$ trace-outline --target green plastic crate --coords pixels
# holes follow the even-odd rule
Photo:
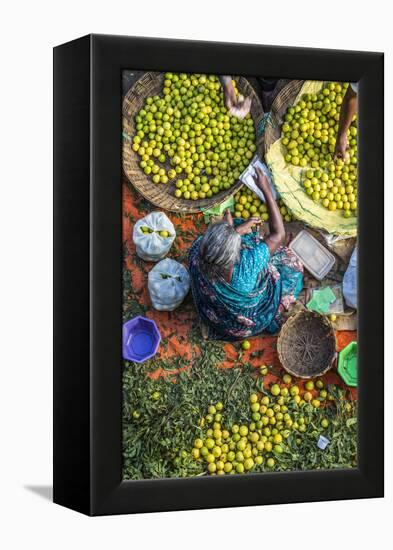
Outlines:
[[[339,353],[338,364],[338,371],[341,377],[347,386],[357,387],[357,343],[358,342],[354,341],[349,344]]]

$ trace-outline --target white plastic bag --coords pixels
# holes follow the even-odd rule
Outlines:
[[[158,310],[171,311],[175,309],[181,304],[188,292],[190,287],[190,277],[187,269],[180,263],[172,259],[166,258],[158,263],[149,273],[148,278],[148,287],[153,307]]]
[[[357,309],[357,247],[355,247],[352,253],[350,260],[349,265],[344,275],[343,282],[343,293],[346,304],[350,307]]]
[[[157,211],[149,214],[135,223],[133,231],[133,238],[138,256],[147,261],[159,261],[169,252],[176,235],[175,229],[172,223],[166,215],[162,212]]]

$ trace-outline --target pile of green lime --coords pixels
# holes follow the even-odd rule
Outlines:
[[[235,201],[235,217],[238,218],[247,219],[254,216],[261,218],[263,221],[267,222],[269,218],[268,210],[266,204],[258,197],[259,196],[247,187],[243,187],[240,191],[236,193],[234,197]],[[294,220],[294,217],[281,199],[278,199],[277,203],[280,209],[281,214],[285,222],[290,222]]]
[[[164,75],[162,94],[146,98],[145,102],[135,118],[136,133],[132,141],[132,148],[140,157],[140,168],[157,184],[175,183],[174,195],[179,198],[195,200],[208,198],[224,190],[228,190],[236,182],[256,151],[254,124],[250,114],[242,119],[231,116],[224,104],[223,90],[218,78],[212,75],[179,73],[168,73]]]
[[[348,131],[348,150],[345,158],[334,161],[334,153],[341,107],[348,83],[329,82],[324,85],[318,94],[304,94],[296,105],[289,107],[286,113],[282,130],[282,143],[286,149],[285,159],[287,163],[304,168],[303,177],[303,184],[305,191],[312,199],[331,211],[341,210],[345,218],[357,213],[357,118],[355,114]]]
[[[220,402],[209,406],[206,416],[201,419],[199,424],[203,431],[200,437],[195,440],[191,453],[193,458],[204,463],[209,474],[220,475],[249,472],[259,467],[275,469],[276,462],[282,454],[287,451],[287,440],[294,438],[299,445],[302,435],[309,430],[315,430],[315,416],[311,424],[306,409],[319,410],[318,419],[320,429],[327,429],[329,422],[324,413],[325,403],[334,398],[327,391],[322,380],[307,381],[302,388],[293,383],[291,375],[285,374],[280,382],[271,384],[269,392],[251,394],[249,401],[250,405],[251,422],[225,426],[224,417],[224,405]],[[261,374],[266,375],[268,371],[267,365],[261,365]]]

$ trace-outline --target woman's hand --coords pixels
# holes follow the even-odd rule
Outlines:
[[[234,225],[233,220],[233,218],[230,210],[228,207],[225,212],[223,216],[223,220],[228,223],[228,224],[232,226]]]
[[[236,227],[236,232],[237,232],[241,235],[245,235],[250,233],[253,231],[253,227],[255,226],[259,226],[262,224],[262,220],[260,218],[256,217],[252,217],[247,220],[241,224]]]
[[[261,169],[257,167],[256,170],[255,168],[256,174],[252,176],[257,186],[262,192],[266,200],[267,197],[272,197],[272,192],[270,184],[268,179]]]
[[[252,217],[247,220],[241,224],[237,226],[235,230],[241,235],[244,235],[252,232],[253,226],[260,226],[262,222],[259,217]],[[233,218],[229,207],[225,212],[223,216],[223,220],[227,223],[232,226],[234,225]]]

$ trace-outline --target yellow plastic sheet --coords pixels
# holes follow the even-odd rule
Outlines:
[[[355,236],[357,232],[357,217],[344,218],[342,211],[329,211],[320,204],[313,201],[305,192],[301,183],[303,178],[302,173],[308,167],[300,167],[287,164],[285,160],[285,147],[282,145],[280,137],[270,148],[266,154],[265,159],[273,176],[273,180],[282,199],[296,218],[310,226],[321,229],[333,234],[340,235]],[[324,83],[319,81],[306,81],[295,100],[294,105],[298,102],[303,94],[318,93],[322,87]]]

